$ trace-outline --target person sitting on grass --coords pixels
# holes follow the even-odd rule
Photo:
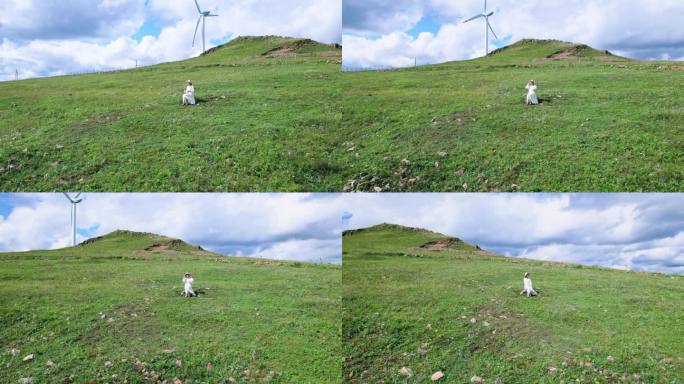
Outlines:
[[[521,292],[520,294],[526,294],[528,298],[529,297],[533,296],[537,296],[538,294],[534,289],[530,278],[530,274],[531,273],[527,272],[524,275],[523,284],[524,282],[524,288]]]
[[[196,296],[196,295],[192,288],[192,283],[194,282],[194,278],[192,277],[190,273],[186,272],[184,275],[183,279],[184,287],[183,293],[182,295],[186,297],[192,297]]]
[[[535,80],[530,80],[527,85],[526,88],[528,91],[527,98],[527,102],[526,100],[527,105],[538,105],[539,101],[536,94],[537,87],[536,82]]]
[[[196,101],[194,95],[195,92],[193,82],[190,80],[187,81],[187,86],[185,92],[182,97],[182,104],[185,105],[195,105]]]

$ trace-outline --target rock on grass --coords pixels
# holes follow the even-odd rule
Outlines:
[[[470,383],[483,383],[484,381],[482,377],[478,376],[473,376],[470,381],[472,382]]]
[[[437,381],[441,380],[444,376],[443,372],[441,371],[437,371],[431,375],[431,381]]]
[[[407,377],[411,377],[413,375],[413,371],[410,368],[406,367],[402,367],[401,369],[400,367],[399,373],[403,376]]]

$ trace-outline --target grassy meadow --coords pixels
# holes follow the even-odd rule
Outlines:
[[[337,186],[346,191],[574,191],[684,191],[684,95],[681,91],[684,80],[684,63],[633,61],[585,46],[555,41],[524,40],[479,59],[396,70],[349,72],[342,75],[343,139],[337,145],[336,162],[343,170]],[[529,79],[537,80],[541,106],[525,106],[526,85]]]
[[[322,189],[323,182],[334,169],[328,157],[341,117],[339,80],[342,49],[303,39],[271,37],[250,37],[237,39],[198,58],[117,72],[5,82],[0,83],[0,191],[65,191],[70,190],[115,192],[238,191],[305,191]],[[181,107],[181,97],[188,79],[195,81],[197,106]]]
[[[389,225],[382,225],[345,234],[343,240],[343,375],[349,383],[428,383],[435,372],[443,373],[442,383],[681,383],[684,379],[684,345],[681,334],[684,317],[684,277],[612,270],[592,267],[501,257],[459,240],[432,232]],[[530,298],[520,295],[524,271],[529,271],[541,296]]]
[[[149,234],[116,232],[88,244],[60,250],[0,254],[0,338],[2,345],[0,356],[0,383],[17,383],[23,378],[31,378],[33,383],[288,383],[341,383],[339,295],[341,268],[336,266],[220,256],[176,240]],[[181,298],[182,275],[187,270],[195,276],[195,292],[204,292],[197,298]]]

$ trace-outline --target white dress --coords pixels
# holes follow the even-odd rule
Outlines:
[[[183,105],[195,105],[196,101],[194,97],[194,86],[190,85],[188,85],[184,94],[183,95]]]
[[[183,278],[184,288],[184,292],[185,296],[195,296],[195,294],[192,288],[192,283],[194,282],[194,278],[190,277],[185,277]]]
[[[528,91],[527,98],[527,104],[530,105],[538,105],[539,103],[536,93],[537,87],[536,85],[529,85],[525,87]]]
[[[537,292],[533,289],[532,282],[530,278],[524,278],[523,283],[524,281],[524,291],[528,297],[529,296],[537,295]]]

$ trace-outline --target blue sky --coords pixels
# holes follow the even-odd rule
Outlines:
[[[20,79],[114,69],[130,68],[136,65],[148,65],[192,57],[201,53],[201,44],[191,47],[198,15],[194,0],[66,0],[4,0],[0,17],[0,80],[13,80],[18,69]],[[339,0],[198,0],[203,9],[220,15],[206,22],[207,48],[227,42],[240,35],[278,35],[309,38],[326,43],[341,42],[341,8]]]
[[[537,0],[488,0],[488,10],[495,12],[490,21],[500,40],[491,36],[490,49],[507,45],[524,38],[555,39],[586,44],[632,58],[647,60],[659,59],[684,60],[684,28],[680,27],[680,19],[684,12],[684,2],[677,0],[665,0],[657,2],[649,0]],[[343,0],[343,24],[344,66],[348,69],[412,66],[415,60],[420,64],[469,59],[484,55],[484,25],[481,19],[463,25],[463,21],[483,11],[483,0]]]
[[[83,194],[84,200],[77,208],[78,242],[119,229],[156,233],[181,239],[222,254],[267,258],[332,263],[339,263],[341,259],[340,220],[341,211],[335,196],[297,194]],[[22,251],[36,249],[51,249],[69,246],[71,241],[70,204],[62,194],[0,194],[0,251]]]
[[[601,266],[619,269],[660,272],[684,275],[684,194],[409,194],[351,195],[345,229],[363,228],[385,222],[427,229],[454,236],[502,255]]]
[[[78,208],[79,241],[120,229],[157,233],[178,238],[224,254],[322,262],[341,262],[341,230],[366,227],[385,222],[427,229],[451,235],[503,255],[643,271],[684,274],[684,194],[85,194],[85,200]],[[58,248],[70,245],[69,204],[62,194],[0,194],[0,251]]]

